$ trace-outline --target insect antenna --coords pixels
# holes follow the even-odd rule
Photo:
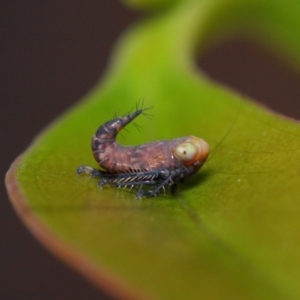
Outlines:
[[[209,158],[206,162],[210,161],[216,154],[218,149],[231,132],[237,121],[241,112],[243,105],[243,103],[241,103],[240,107],[236,116],[234,120],[226,133],[222,138],[215,146],[212,150]]]

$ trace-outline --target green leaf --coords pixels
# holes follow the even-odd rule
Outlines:
[[[296,68],[300,66],[300,2],[289,0],[258,1],[182,0],[138,25],[125,34],[115,49],[109,69],[99,85],[92,90],[79,105],[58,119],[42,133],[21,157],[13,165],[7,176],[7,186],[15,208],[33,233],[55,253],[94,282],[120,297],[145,297],[167,299],[300,299],[300,259],[300,208],[299,169],[300,153],[299,124],[276,115],[242,98],[232,91],[211,81],[195,67],[194,58],[195,48],[202,52],[205,48],[228,35],[240,32],[267,44],[278,51],[285,51],[287,60],[293,61]],[[79,165],[86,164],[96,168],[90,148],[90,137],[102,123],[112,118],[115,112],[126,113],[144,98],[147,106],[154,105],[152,121],[140,116],[137,121],[142,127],[141,133],[131,127],[129,132],[125,132],[126,140],[120,137],[118,142],[130,145],[163,139],[170,139],[191,134],[204,138],[212,147],[211,157],[199,173],[180,186],[178,196],[162,195],[152,199],[137,200],[132,192],[107,188],[97,189],[97,181],[86,176],[77,176],[75,171]]]

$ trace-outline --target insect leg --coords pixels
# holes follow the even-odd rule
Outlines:
[[[120,174],[120,178],[123,177],[128,177],[145,178],[156,178],[161,174],[157,171],[141,171],[139,172],[134,172],[130,173]]]
[[[118,183],[113,180],[114,179],[110,179],[102,178],[98,183],[99,186],[102,187],[108,184],[109,185],[119,188],[121,187],[125,187],[125,188],[129,186],[131,187],[130,189],[134,188],[132,187],[134,186],[151,185],[155,185],[158,183],[152,180],[135,181],[131,182],[120,182]]]
[[[102,172],[100,176],[103,178],[97,183],[101,187],[108,185],[119,188],[121,187],[125,187],[126,188],[130,186],[131,188],[134,186],[140,186],[144,184],[149,185],[153,185],[157,184],[157,178],[160,174],[156,171],[144,171],[146,172],[121,173],[113,174]]]
[[[175,183],[173,184],[172,184],[170,188],[171,188],[171,194],[175,195],[174,194],[176,193],[178,186],[179,185]]]
[[[136,197],[140,199],[141,198],[144,196],[149,197],[147,198],[154,197],[155,197],[160,190],[163,189],[164,189],[165,185],[170,184],[171,184],[172,187],[174,184],[173,180],[172,179],[179,175],[178,170],[173,170],[175,171],[171,172],[169,176],[163,181],[153,190],[141,190],[137,192]]]
[[[152,181],[155,182],[160,175],[160,173],[156,171],[145,171],[143,172],[122,173],[113,174],[107,173],[109,174],[102,174],[102,175],[106,180],[107,178],[107,183],[113,186],[120,186],[118,185],[126,186],[136,182],[148,182]]]
[[[87,174],[91,176],[92,177],[100,177],[105,176],[106,171],[101,171],[85,165],[78,167],[76,171],[77,174]]]
[[[119,183],[115,183],[115,186],[120,187],[134,186],[143,185],[155,185],[158,183],[152,180],[143,180],[143,181],[127,182],[121,183],[123,182]]]

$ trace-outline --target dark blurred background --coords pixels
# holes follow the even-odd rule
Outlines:
[[[57,116],[78,101],[98,80],[105,69],[110,52],[118,36],[131,24],[144,16],[124,7],[119,0],[46,0],[42,1],[2,0],[0,14],[0,52],[1,62],[0,75],[1,107],[0,111],[1,123],[0,129],[1,135],[0,165],[3,176],[14,159],[25,150],[36,134]],[[113,299],[92,286],[79,275],[56,259],[33,238],[15,214],[2,183],[0,209],[0,299]],[[242,38],[235,38],[213,48],[197,61],[198,65],[206,71],[210,77],[229,85],[244,94],[252,97],[282,113],[300,119],[300,75],[292,70],[271,53]]]

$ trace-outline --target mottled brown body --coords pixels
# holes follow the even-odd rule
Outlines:
[[[108,184],[120,187],[136,186],[140,186],[140,190],[136,195],[140,198],[144,195],[151,197],[156,195],[160,189],[164,189],[165,185],[169,185],[174,188],[177,184],[185,178],[197,172],[201,167],[205,161],[209,153],[209,145],[203,140],[194,136],[189,136],[172,140],[168,140],[158,141],[132,147],[119,145],[116,141],[117,133],[146,109],[138,109],[133,113],[109,121],[100,126],[96,133],[92,138],[92,148],[94,157],[101,168],[106,171],[96,170],[86,166],[82,166],[78,168],[78,173],[87,173],[104,178],[98,183],[102,186]],[[143,185],[152,185],[157,187],[151,191],[141,189]]]
[[[167,167],[171,171],[175,170],[181,163],[172,153],[172,149],[186,140],[186,138],[182,138],[170,141],[159,141],[131,147],[119,145],[116,141],[111,143],[103,143],[93,136],[93,152],[95,160],[98,162],[100,167],[113,174],[117,173],[134,172],[151,171]]]

